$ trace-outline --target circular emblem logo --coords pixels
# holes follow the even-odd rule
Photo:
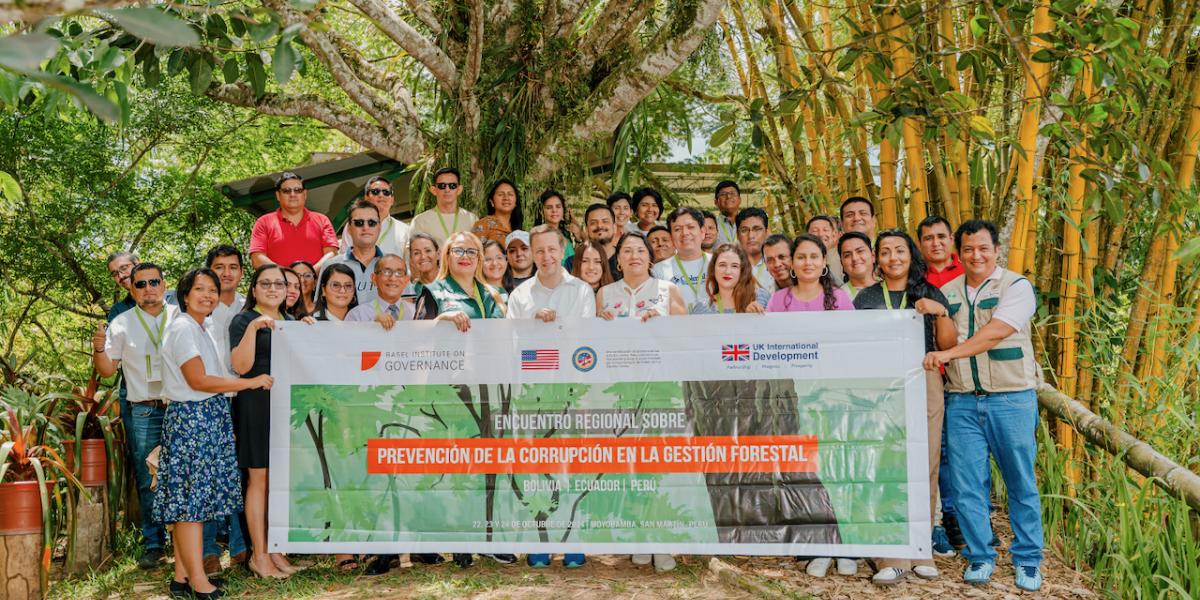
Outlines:
[[[572,361],[575,368],[581,372],[587,372],[592,370],[596,366],[598,358],[594,349],[590,347],[584,346],[575,350],[572,356]]]

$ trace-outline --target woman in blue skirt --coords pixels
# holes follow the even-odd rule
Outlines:
[[[158,487],[153,512],[156,521],[173,524],[175,571],[170,587],[171,597],[220,598],[225,593],[206,576],[202,556],[202,527],[205,522],[242,511],[241,484],[234,444],[229,400],[222,394],[251,389],[269,389],[274,381],[268,374],[249,379],[222,376],[228,372],[206,320],[219,301],[220,285],[217,275],[208,268],[189,271],[179,282],[176,293],[183,314],[171,322],[165,333],[161,355],[164,396],[169,402],[164,418]]]

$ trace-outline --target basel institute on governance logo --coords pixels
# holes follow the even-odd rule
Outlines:
[[[596,352],[593,348],[586,346],[582,346],[575,350],[572,356],[572,364],[579,372],[587,372],[594,369],[598,361]]]

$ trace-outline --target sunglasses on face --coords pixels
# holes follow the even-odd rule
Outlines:
[[[465,248],[460,247],[456,248],[452,248],[448,251],[450,255],[457,258],[463,258],[465,257],[474,258],[478,256],[478,250],[471,248]]]
[[[137,281],[133,284],[136,289],[144,289],[148,286],[154,288],[160,287],[162,280],[158,278],[153,278],[149,279]]]
[[[299,194],[305,191],[305,188],[301,186],[302,187],[293,187],[281,188],[278,190],[280,194],[286,195]]]
[[[459,183],[446,183],[435,183],[437,189],[442,190],[454,190],[459,187]]]
[[[287,282],[282,280],[263,280],[258,282],[258,286],[265,290],[273,289],[271,288],[282,290],[287,288]]]
[[[379,196],[390,197],[394,194],[391,189],[384,189],[381,188],[377,189],[371,189],[367,191],[368,194],[374,196]]]
[[[356,227],[362,227],[366,226],[373,227],[379,225],[379,221],[375,219],[354,219],[350,222]]]

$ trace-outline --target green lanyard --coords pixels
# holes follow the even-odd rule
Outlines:
[[[884,302],[888,310],[892,310],[893,308],[890,298],[890,290],[888,290],[886,283],[882,283],[881,287],[883,291]],[[908,299],[907,290],[906,290],[899,305],[899,309],[902,310],[906,308]]]
[[[387,222],[387,228],[383,230],[377,239],[380,242],[386,238],[390,232],[394,223],[394,219],[389,216],[384,218]]]
[[[766,287],[762,283],[766,277],[763,277],[765,270],[766,270],[765,263],[758,263],[752,267],[753,277],[757,283],[759,283],[760,287]]]
[[[718,311],[718,313],[722,314],[724,313],[723,304],[721,299],[719,295],[716,298],[716,304]]]
[[[473,302],[475,302],[479,310],[481,318],[489,318],[487,311],[486,312],[482,298],[483,291],[481,286],[478,281],[476,281],[474,287],[475,294],[468,294]]]
[[[718,221],[718,228],[724,235],[724,239],[729,243],[736,243],[737,238],[733,226],[724,215],[720,215],[721,218]]]
[[[699,299],[698,282],[693,282],[691,277],[684,267],[677,254],[674,256],[674,261],[685,282],[691,290],[694,298]],[[706,266],[706,261],[702,253],[702,263],[700,272],[697,277],[698,281],[699,276],[703,274]],[[693,303],[689,303],[689,311],[690,309]]]
[[[167,314],[167,308],[164,306],[161,314],[156,324],[156,331],[153,333],[142,315],[141,308],[135,308],[135,313],[142,327],[156,350],[159,349],[163,336],[163,330],[165,326]]]
[[[460,214],[456,208],[452,230],[448,230],[442,215],[435,206],[434,211],[438,219],[446,238],[448,239],[452,233],[456,233]]]
[[[853,284],[847,281],[845,284],[849,291],[849,296],[852,301],[856,296],[858,291]],[[885,295],[886,297],[886,292]],[[890,309],[890,304],[889,307]]]
[[[395,304],[400,308],[399,316],[395,319],[398,321],[403,320],[406,314],[406,309],[405,304],[403,300],[402,300]],[[383,315],[379,307],[379,299],[377,298],[373,303],[375,314],[377,318]]]

